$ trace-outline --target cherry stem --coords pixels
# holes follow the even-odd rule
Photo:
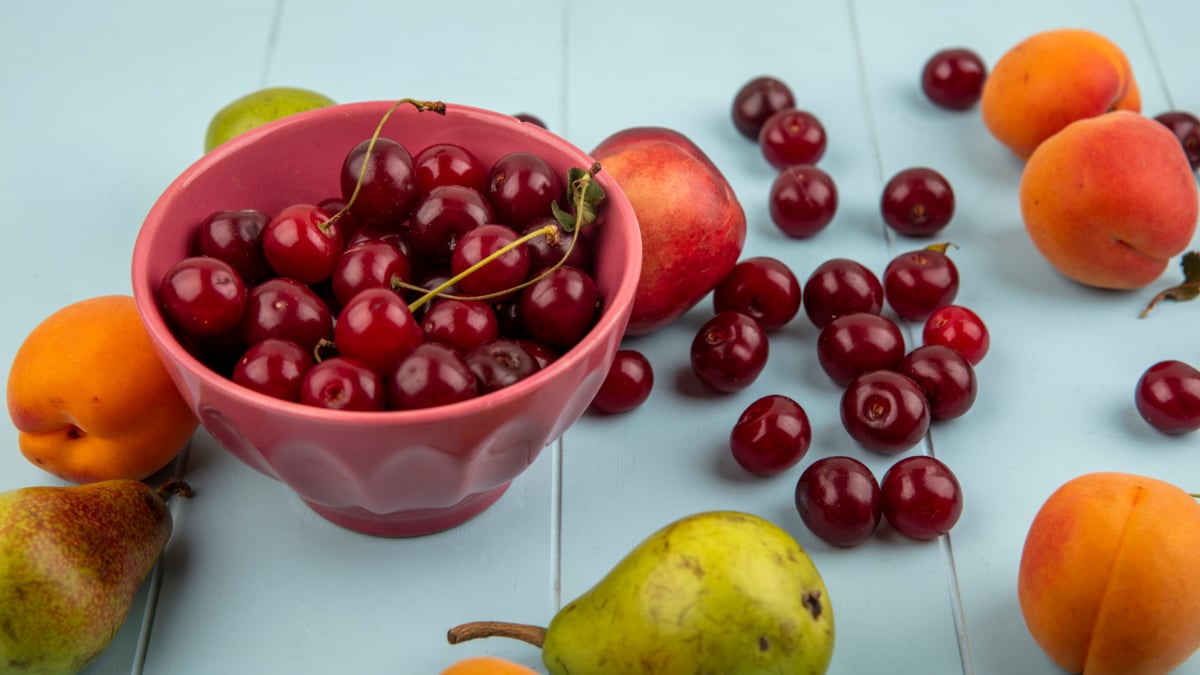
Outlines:
[[[412,105],[419,112],[431,111],[444,116],[446,109],[444,102],[438,101],[424,101],[411,98],[402,98],[393,103],[382,116],[369,140],[360,168],[355,187],[343,208],[320,225],[324,231],[343,216],[353,205],[359,193],[365,178],[368,161],[385,124],[393,112],[406,103]]]
[[[445,290],[511,250],[539,236],[556,236],[558,231],[556,224],[546,226],[529,232],[494,252],[430,290],[409,305],[410,311],[415,311],[422,305],[441,294]],[[486,299],[497,296],[501,296],[529,285],[541,278],[544,274],[514,287],[503,291],[487,295],[471,297],[471,299]],[[402,287],[409,287],[405,284],[396,284]]]
[[[186,498],[192,497],[195,493],[188,483],[181,479],[175,478],[170,478],[155,490],[155,493],[165,502],[175,495],[179,495]]]
[[[545,236],[553,243],[559,232],[559,225],[549,225],[527,233],[429,291],[409,305],[410,311],[414,311],[435,297],[442,297],[460,300],[485,300],[504,296],[529,286],[539,281],[564,264],[571,254],[583,223],[586,186],[600,169],[599,163],[594,163],[585,174],[578,179],[575,185],[578,196],[575,206],[575,227],[564,253],[554,264],[547,267],[534,277],[522,283],[507,289],[489,294],[476,296],[461,296],[443,293],[443,291],[505,253],[539,236]],[[419,291],[425,289],[396,280],[392,287]]]
[[[525,642],[539,648],[543,646],[547,632],[545,628],[533,625],[492,621],[479,621],[462,624],[450,629],[447,634],[447,638],[450,644],[455,644],[474,639],[492,637],[503,637],[515,639]]]

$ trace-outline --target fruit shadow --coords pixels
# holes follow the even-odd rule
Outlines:
[[[986,234],[981,247],[988,251],[987,255],[979,258],[980,263],[989,266],[992,278],[1001,280],[1005,287],[1022,290],[1042,298],[1048,295],[1063,295],[1073,290],[1035,248],[1021,223],[1012,221],[1004,229]]]
[[[1165,453],[1175,452],[1194,453],[1196,449],[1194,439],[1191,434],[1167,434],[1159,431],[1150,425],[1140,414],[1132,403],[1114,404],[1111,414],[1119,418],[1126,433],[1136,440],[1145,443],[1146,447],[1153,446]],[[1189,492],[1194,490],[1187,486]]]

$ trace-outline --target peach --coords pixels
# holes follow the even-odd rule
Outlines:
[[[1126,473],[1100,472],[1078,476],[1056,489],[1037,513],[1028,532],[1019,566],[1018,596],[1025,622],[1034,639],[1057,665],[1069,672],[1090,675],[1151,675],[1171,671],[1200,647],[1200,503],[1182,489],[1160,480]]]
[[[1022,159],[1027,158],[1039,144],[1072,122],[1116,110],[1140,111],[1141,101],[1130,63],[1122,51],[1106,37],[1091,31],[1079,29],[1057,29],[1037,33],[1014,46],[995,63],[985,82],[981,99],[982,119],[992,135]]]
[[[174,385],[153,346],[131,296],[113,295],[85,299],[60,308],[35,327],[21,344],[13,360],[7,384],[7,408],[18,433],[18,446],[27,459],[48,472],[72,483],[87,483],[110,479],[145,479],[168,464],[188,441],[199,422]]]
[[[1195,233],[1200,201],[1196,182],[1180,143],[1169,129],[1151,118],[1129,111],[1118,111],[1072,123],[1040,145],[1025,164],[1019,186],[1020,207],[1026,230],[1039,252],[1064,275],[1085,285],[1113,289],[1137,289],[1157,280],[1174,257],[1185,250]]]
[[[597,145],[591,154],[622,189],[635,211],[642,239],[642,266],[626,335],[635,336],[650,333],[673,322],[707,295],[732,269],[741,254],[746,235],[746,215],[730,184],[711,160],[694,142],[680,132],[660,127],[634,127],[614,133]]]

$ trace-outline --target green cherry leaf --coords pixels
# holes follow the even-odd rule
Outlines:
[[[1200,296],[1200,251],[1189,251],[1182,256],[1181,265],[1184,276],[1184,280],[1181,284],[1167,289],[1157,294],[1140,314],[1140,318],[1145,318],[1154,306],[1161,300],[1182,301],[1190,301]]]
[[[598,163],[587,170],[578,167],[574,167],[568,170],[567,179],[570,195],[570,204],[573,208],[573,213],[564,209],[555,201],[551,206],[553,215],[565,231],[572,232],[595,221],[598,208],[606,197],[606,193],[594,178],[600,167]]]

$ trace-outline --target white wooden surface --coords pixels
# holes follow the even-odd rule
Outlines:
[[[886,532],[854,550],[833,549],[808,533],[793,510],[792,491],[802,466],[823,455],[852,454],[882,474],[893,460],[857,448],[839,425],[837,393],[814,359],[816,330],[802,317],[772,339],[770,366],[751,388],[729,397],[704,393],[687,369],[690,338],[711,311],[707,301],[661,333],[628,342],[651,357],[659,382],[648,404],[625,417],[585,417],[545,453],[494,507],[464,526],[434,536],[405,540],[376,539],[341,530],[309,512],[289,490],[238,463],[201,432],[176,468],[198,489],[195,499],[175,503],[176,535],[116,641],[88,673],[434,673],[469,654],[488,653],[539,666],[536,649],[497,639],[450,647],[445,629],[473,618],[546,623],[560,604],[583,592],[644,536],[679,516],[716,507],[755,511],[788,529],[807,547],[828,584],[839,630],[831,673],[1055,673],[1024,627],[1015,594],[1017,563],[1028,522],[1047,495],[1067,479],[1090,470],[1116,469],[1167,478],[1194,492],[1200,487],[1200,437],[1164,438],[1144,424],[1133,409],[1133,384],[1149,364],[1168,357],[1200,364],[1195,338],[1200,307],[1164,304],[1147,320],[1136,316],[1153,291],[1111,293],[1085,289],[1058,276],[1037,254],[1022,231],[1015,193],[1021,165],[987,134],[977,112],[942,112],[922,98],[916,82],[925,58],[944,46],[971,46],[990,64],[1021,38],[1048,27],[1077,26],[1099,30],[1119,44],[1134,65],[1148,115],[1174,108],[1200,111],[1200,47],[1195,38],[1200,6],[1190,0],[912,0],[681,2],[534,0],[512,3],[255,0],[73,2],[6,0],[0,54],[0,197],[8,215],[0,258],[0,366],[5,369],[27,331],[56,308],[91,295],[129,291],[128,262],[141,218],[171,179],[200,155],[207,119],[227,101],[265,85],[304,85],[343,101],[417,96],[541,116],[553,130],[585,149],[628,125],[663,125],[685,132],[706,150],[731,181],[750,219],[745,255],[780,256],[803,278],[825,258],[850,256],[880,272],[891,256],[922,244],[886,233],[877,212],[878,195],[887,176],[909,165],[931,165],[949,177],[958,197],[958,213],[945,233],[964,278],[958,301],[975,309],[992,329],[993,348],[978,370],[981,394],[967,417],[937,425],[919,452],[933,452],[955,470],[965,490],[966,511],[949,538],[918,544]],[[782,77],[827,127],[830,147],[820,164],[837,180],[842,205],[832,226],[812,240],[786,240],[767,216],[767,190],[774,173],[728,120],[731,97],[743,82],[761,73]],[[788,393],[806,408],[815,426],[812,450],[803,465],[773,480],[751,479],[727,455],[727,433],[745,404],[766,393]],[[58,482],[21,458],[12,429],[0,449],[0,489]],[[1200,674],[1200,656],[1178,672]],[[1174,266],[1154,289],[1177,280]]]

